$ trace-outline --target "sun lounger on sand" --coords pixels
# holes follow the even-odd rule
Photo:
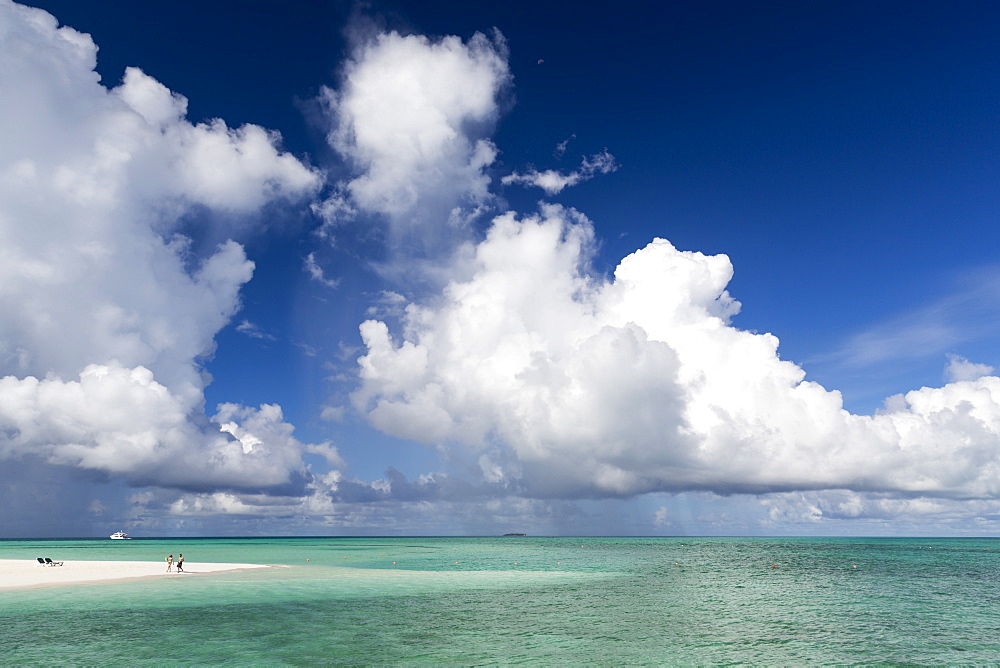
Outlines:
[[[38,565],[45,566],[63,566],[63,562],[55,562],[50,558],[44,558],[38,557],[37,559]]]

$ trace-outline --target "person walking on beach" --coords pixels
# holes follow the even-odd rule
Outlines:
[[[167,563],[166,573],[167,572],[171,572],[172,568],[173,560],[173,555],[171,554],[165,559]]]
[[[178,557],[176,570],[178,573],[183,572],[183,565],[184,559],[183,554],[179,554]]]

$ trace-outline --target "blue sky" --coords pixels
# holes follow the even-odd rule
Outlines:
[[[1000,514],[1000,445],[998,207],[996,8],[988,3],[624,3],[610,10],[567,3],[297,3],[278,12],[268,3],[242,3],[238,13],[220,4],[35,2],[56,19],[7,1],[0,4],[5,60],[0,224],[8,269],[0,277],[0,425],[5,535],[98,535],[123,527],[135,534],[602,534],[993,534]]]

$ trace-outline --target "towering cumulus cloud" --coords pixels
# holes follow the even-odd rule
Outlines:
[[[454,458],[474,463],[489,488],[532,497],[622,497],[651,492],[765,493],[775,495],[773,516],[795,506],[780,493],[840,490],[838,494],[889,495],[883,499],[933,497],[996,499],[1000,458],[1000,380],[977,373],[988,369],[964,362],[954,383],[939,389],[925,388],[888,400],[886,410],[870,417],[845,411],[840,394],[808,381],[802,368],[779,357],[777,337],[738,330],[730,321],[741,306],[726,291],[734,271],[727,257],[682,251],[660,238],[622,260],[611,279],[594,275],[590,268],[595,246],[594,226],[577,211],[545,204],[538,215],[503,214],[492,221],[482,242],[468,245],[470,259],[437,262],[444,289],[408,304],[397,333],[385,322],[371,319],[360,327],[367,351],[360,359],[361,387],[353,394],[354,405],[381,431],[441,447]],[[334,121],[331,142],[358,170],[329,208],[333,212],[382,214],[399,240],[409,234],[435,239],[463,207],[489,199],[484,168],[496,154],[481,129],[496,113],[496,96],[509,76],[499,47],[479,35],[466,45],[452,37],[437,42],[389,33],[366,44],[349,63],[341,91],[325,93]],[[503,177],[502,183],[541,186],[549,195],[618,166],[606,150],[570,174],[527,169]],[[420,253],[402,253],[400,262],[419,263]],[[845,503],[823,502],[830,515]],[[866,500],[855,506],[890,508]]]
[[[1000,378],[978,377],[935,389],[924,388],[886,402],[892,408],[872,417],[845,412],[840,395],[805,379],[803,369],[779,358],[775,336],[738,330],[729,321],[740,307],[725,290],[733,272],[728,257],[681,251],[660,238],[621,261],[610,281],[590,275],[591,223],[573,211],[546,205],[540,215],[521,219],[510,213],[495,219],[486,239],[476,248],[474,276],[449,283],[441,298],[407,307],[400,338],[393,339],[386,324],[369,320],[361,329],[368,353],[360,360],[363,383],[355,402],[382,431],[428,443],[456,446],[478,460],[485,479],[536,496],[625,496],[654,491],[706,490],[724,494],[833,489],[963,498],[1000,498]]]
[[[412,257],[431,256],[450,250],[477,207],[489,200],[490,179],[483,171],[496,159],[497,149],[487,137],[498,116],[498,97],[510,81],[504,42],[498,33],[492,39],[477,33],[466,43],[453,36],[434,42],[423,36],[402,36],[394,32],[380,35],[360,48],[346,66],[340,91],[324,90],[323,96],[332,118],[331,145],[356,169],[356,176],[342,184],[341,206],[327,206],[328,212],[359,211],[383,215],[388,221],[390,250]]]
[[[261,488],[290,483],[300,472],[302,445],[289,436],[279,408],[225,408],[215,423],[204,416],[204,376],[198,361],[214,350],[214,337],[239,308],[239,292],[255,269],[240,244],[228,240],[203,257],[195,256],[189,239],[178,234],[178,224],[191,210],[219,210],[239,220],[272,200],[298,198],[319,188],[319,175],[276,146],[276,136],[255,125],[232,129],[219,120],[196,125],[185,120],[187,101],[137,69],[128,69],[120,86],[109,91],[95,72],[97,50],[89,36],[59,25],[48,13],[0,0],[0,185],[0,437],[0,457],[27,457],[114,474],[134,483],[205,489],[216,487]],[[236,422],[253,426],[252,434]]]

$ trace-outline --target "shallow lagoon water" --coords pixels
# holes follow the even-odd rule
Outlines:
[[[161,561],[166,554],[183,552],[193,571],[199,561],[265,563],[288,567],[205,576],[0,592],[0,664],[369,665],[373,664],[530,665],[625,665],[981,664],[1000,662],[1000,541],[987,539],[701,538],[504,538],[330,538],[1,541],[0,558],[116,559]]]

